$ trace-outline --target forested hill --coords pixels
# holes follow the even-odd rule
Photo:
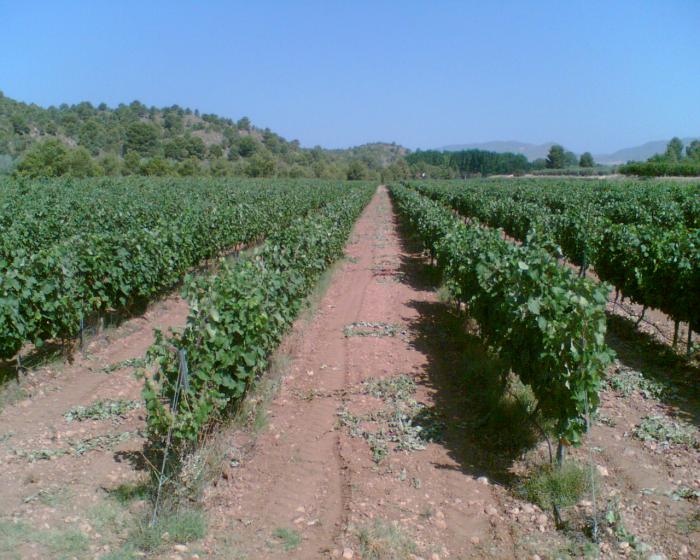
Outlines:
[[[327,150],[320,148],[302,148],[297,140],[289,141],[269,129],[258,128],[245,117],[235,120],[176,106],[160,108],[146,106],[138,101],[111,108],[103,104],[95,106],[88,102],[46,108],[13,100],[0,92],[0,173],[13,171],[30,176],[72,175],[76,176],[141,174],[146,175],[216,175],[346,178],[360,179],[378,177],[406,154],[407,150],[395,144],[374,143],[344,150]]]

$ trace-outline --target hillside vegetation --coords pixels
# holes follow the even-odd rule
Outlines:
[[[320,148],[302,148],[297,140],[288,140],[269,129],[256,127],[246,116],[235,120],[174,105],[161,108],[149,107],[138,101],[111,108],[104,103],[94,106],[90,102],[46,108],[13,100],[0,92],[0,172],[11,172],[30,177],[68,175],[78,177],[109,175],[191,176],[195,175],[260,177],[265,176],[349,179],[379,178],[382,171],[389,168],[407,152],[396,144],[374,143],[343,150],[328,150]]]

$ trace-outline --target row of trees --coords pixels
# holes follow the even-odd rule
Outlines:
[[[433,150],[423,151],[419,150],[406,156],[406,161],[409,167],[417,176],[427,175],[433,177],[467,176],[477,174],[485,175],[494,174],[521,174],[529,170],[530,164],[524,155],[509,153],[500,153],[481,150],[441,151]]]
[[[634,175],[650,177],[657,176],[700,176],[700,140],[693,140],[686,148],[680,138],[674,137],[669,142],[663,154],[656,154],[644,162],[630,162],[620,167],[620,172],[629,175]]]
[[[547,158],[535,160],[532,165],[536,169],[546,168],[549,169],[562,169],[574,167],[591,168],[596,165],[591,152],[584,152],[579,158],[572,152],[566,150],[562,145],[554,144],[550,148]]]
[[[648,159],[649,162],[678,163],[686,161],[700,163],[700,140],[693,140],[686,148],[680,138],[675,137],[670,140],[664,153],[655,155]]]
[[[542,158],[530,163],[523,154],[493,152],[475,149],[458,151],[439,151],[435,150],[417,151],[406,156],[405,160],[409,167],[410,171],[409,175],[415,177],[450,178],[463,177],[471,175],[513,174],[518,175],[534,171],[548,169],[557,170],[570,169],[575,167],[592,168],[596,165],[590,152],[586,152],[579,158],[572,152],[566,150],[560,145],[552,145],[546,159]]]

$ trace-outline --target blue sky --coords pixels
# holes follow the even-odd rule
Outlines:
[[[155,106],[178,104],[234,118],[248,115],[257,126],[268,127],[307,146],[342,147],[373,141],[395,141],[411,148],[494,140],[517,140],[540,143],[554,139],[577,151],[604,152],[670,136],[700,136],[700,0],[418,1],[197,1],[31,1],[0,0],[0,89],[10,97],[43,105],[89,101],[114,105],[136,99]]]

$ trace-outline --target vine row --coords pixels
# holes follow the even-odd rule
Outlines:
[[[495,186],[485,183],[478,190],[471,185],[447,184],[417,184],[419,192],[451,207],[466,217],[474,218],[494,228],[502,228],[508,235],[525,242],[531,237],[543,244],[549,244],[584,271],[591,266],[602,281],[611,283],[623,296],[645,307],[659,309],[678,322],[687,322],[692,330],[700,330],[700,221],[700,196],[695,185],[659,186],[659,192],[654,192],[653,186],[628,187],[627,199],[621,198],[621,188],[570,185],[568,193],[554,187],[551,192],[540,186]]]
[[[345,242],[355,221],[375,190],[373,186],[362,184],[347,187],[336,200],[306,217],[294,220],[289,226],[270,235],[265,244],[250,255],[224,265],[218,273],[191,281],[187,290],[191,309],[184,330],[167,337],[160,333],[147,354],[148,367],[153,374],[147,376],[144,391],[149,435],[156,445],[165,445],[169,434],[174,449],[184,453],[201,439],[240,402],[250,384],[267,369],[269,357],[296,316],[304,299],[324,270],[342,254]],[[189,376],[187,385],[180,385],[180,354],[183,350],[186,354]],[[181,392],[173,409],[171,403],[180,386]]]
[[[478,323],[481,335],[521,380],[532,388],[539,412],[552,423],[561,444],[577,444],[586,430],[586,412],[595,410],[599,403],[599,392],[603,375],[614,354],[605,344],[606,323],[605,310],[609,287],[578,276],[570,270],[561,266],[545,249],[533,245],[519,246],[502,239],[498,232],[478,225],[463,224],[449,209],[409,188],[396,185],[390,189],[400,214],[404,216],[435,260],[452,295],[466,306],[469,314]]]
[[[10,359],[28,342],[40,347],[47,340],[73,338],[79,333],[82,321],[91,314],[127,307],[138,301],[147,301],[178,283],[189,269],[229,248],[250,244],[285,227],[292,220],[332,200],[346,186],[328,182],[316,182],[260,185],[235,182],[210,181],[206,184],[149,179],[144,185],[142,180],[124,180],[97,186],[92,193],[84,192],[88,185],[74,185],[84,198],[109,205],[113,200],[120,200],[116,207],[98,212],[105,219],[94,220],[88,203],[67,211],[64,217],[50,208],[40,212],[50,193],[59,200],[76,200],[70,183],[38,183],[30,187],[22,183],[14,184],[12,192],[3,192],[2,230],[12,233],[3,239],[3,250],[0,254],[0,359]],[[22,191],[24,195],[24,212],[18,211]],[[81,220],[86,226],[79,232]],[[66,232],[60,227],[63,219]]]

